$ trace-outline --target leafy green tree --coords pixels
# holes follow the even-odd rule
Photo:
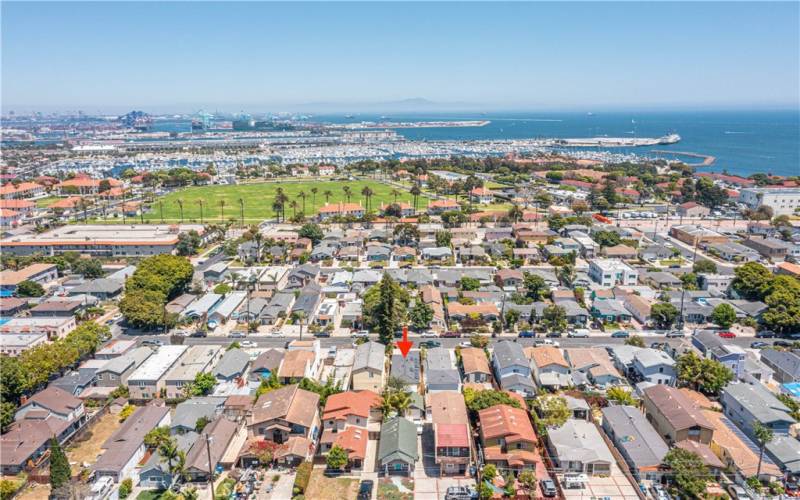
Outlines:
[[[227,346],[226,351],[229,351],[235,349],[239,349],[241,348],[241,344],[237,341],[233,341]]]
[[[800,402],[796,401],[793,397],[787,394],[779,394],[776,396],[789,410],[791,415],[796,421],[800,421]]]
[[[435,235],[436,247],[450,247],[452,237],[450,231],[437,231]]]
[[[519,310],[513,309],[509,309],[505,314],[504,320],[506,329],[512,329],[518,323],[520,318],[520,314]]]
[[[281,387],[282,386],[277,376],[277,370],[271,372],[269,378],[263,378],[260,383],[255,393],[255,399],[258,399],[262,395],[272,391]]]
[[[202,239],[195,229],[190,231],[178,234],[178,242],[176,245],[176,251],[179,256],[188,256],[195,255],[198,251],[202,244]]]
[[[420,238],[419,230],[416,224],[402,223],[395,226],[393,233],[396,242],[401,245],[409,245],[416,244]]]
[[[773,278],[771,272],[761,264],[753,262],[749,262],[734,269],[735,278],[732,282],[732,289],[740,296],[749,300],[762,300]]]
[[[460,279],[460,289],[464,291],[474,291],[480,288],[481,284],[479,279],[465,276]]]
[[[472,411],[477,412],[498,404],[506,404],[520,409],[520,402],[504,392],[489,389],[485,390],[475,390],[471,388],[464,388],[463,393],[466,406]]]
[[[136,270],[126,283],[126,292],[139,289],[160,291],[165,296],[165,300],[170,300],[181,293],[191,282],[194,273],[194,269],[190,262],[184,257],[167,254],[163,254],[146,258],[140,262]]]
[[[546,427],[561,427],[570,418],[571,412],[568,407],[566,399],[560,396],[548,396],[550,397],[540,398],[537,401],[537,409],[540,416],[539,422]]]
[[[693,268],[693,273],[704,274],[713,274],[717,273],[717,264],[710,260],[699,260],[694,263]]]
[[[664,463],[672,469],[673,475],[673,480],[679,492],[687,498],[701,498],[711,477],[706,466],[701,457],[690,451],[677,447],[670,450],[664,458]]]
[[[6,432],[7,428],[14,422],[15,413],[17,408],[14,403],[3,401],[5,402],[0,403],[0,432]]]
[[[16,293],[18,297],[40,297],[44,295],[45,291],[43,287],[38,283],[29,280],[26,280],[19,282],[16,288]]]
[[[485,480],[492,481],[497,475],[497,470],[495,465],[491,464],[486,464],[483,469],[483,476]]]
[[[681,276],[680,279],[682,283],[686,290],[697,290],[698,286],[697,275],[693,273],[686,273]]]
[[[326,401],[329,396],[343,392],[339,383],[335,383],[332,377],[329,377],[323,385],[313,379],[305,378],[302,379],[299,386],[302,389],[318,394],[320,397],[320,405],[324,406]]]
[[[692,351],[689,351],[677,357],[676,370],[679,382],[703,393],[709,395],[717,395],[727,384],[733,380],[733,374],[731,370],[720,362],[707,358],[701,358]]]
[[[82,275],[85,279],[93,279],[102,277],[104,274],[102,267],[102,262],[97,259],[92,258],[88,259],[78,259],[71,267],[73,273]]]
[[[221,295],[226,295],[232,291],[232,289],[230,285],[226,283],[220,283],[214,287],[213,292],[213,293]]]
[[[564,307],[555,304],[545,307],[543,311],[542,323],[549,332],[562,332],[566,330],[567,326],[567,322],[566,311]]]
[[[210,421],[209,417],[205,416],[201,416],[196,420],[195,425],[195,432],[200,433],[201,433],[210,422]]]
[[[607,247],[619,245],[621,241],[619,234],[613,231],[599,231],[593,234],[594,240],[602,247]]]
[[[329,469],[336,470],[340,470],[346,466],[348,462],[348,455],[347,451],[337,444],[335,444],[328,453],[326,460],[326,464]]]
[[[418,298],[415,303],[409,314],[410,321],[413,328],[418,331],[421,331],[429,328],[431,322],[434,316],[434,312],[432,308],[420,298]]]
[[[167,426],[160,426],[152,429],[145,435],[144,439],[144,443],[148,448],[155,449],[159,447],[162,443],[170,439],[170,428]]]
[[[53,490],[57,489],[69,483],[71,479],[71,469],[66,455],[57,439],[52,437],[49,444],[50,450],[50,485]]]
[[[658,328],[665,329],[670,328],[678,317],[679,312],[675,306],[668,302],[660,302],[655,304],[651,308],[651,317],[654,323]]]
[[[164,308],[166,303],[164,294],[159,291],[155,290],[134,289],[127,292],[119,303],[119,308],[127,323],[135,327],[151,329],[163,326],[168,317]]]
[[[186,390],[187,396],[204,396],[210,394],[213,390],[217,383],[216,377],[211,372],[201,372],[196,374],[194,380],[187,386]]]
[[[612,387],[606,391],[606,398],[611,401],[613,401],[621,405],[635,406],[635,401],[630,392],[620,387]]]
[[[120,486],[118,490],[118,497],[123,500],[128,497],[131,493],[133,488],[132,479],[130,478],[126,478],[121,481]]]
[[[303,225],[298,232],[298,236],[310,239],[314,245],[318,244],[324,237],[324,233],[319,225],[314,223],[308,223]]]
[[[548,296],[549,296],[549,289],[545,281],[541,276],[531,273],[525,272],[523,275],[523,282],[526,293],[527,296],[535,301],[539,301]]]
[[[717,306],[714,309],[711,316],[712,321],[721,328],[726,329],[730,327],[736,320],[736,313],[732,306],[726,303],[722,303]]]
[[[410,299],[408,293],[397,284],[388,273],[385,273],[380,282],[371,288],[365,295],[365,308],[369,317],[379,334],[380,342],[386,345],[390,345],[394,336],[394,332],[398,330],[404,320]],[[369,293],[377,287],[377,295]]]
[[[645,347],[645,343],[642,337],[638,335],[631,335],[631,336],[627,338],[624,342],[625,345],[628,345],[643,348]]]
[[[119,422],[123,422],[135,412],[136,408],[135,406],[130,404],[126,404],[121,410],[118,416]]]
[[[483,349],[487,347],[489,343],[489,339],[487,336],[478,334],[477,333],[470,336],[470,343],[472,347]]]
[[[776,276],[772,281],[767,289],[767,294],[764,300],[768,308],[762,315],[762,321],[766,327],[781,333],[788,333],[800,331],[800,281],[790,276]]]

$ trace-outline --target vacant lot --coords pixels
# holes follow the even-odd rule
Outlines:
[[[15,500],[37,500],[48,499],[50,492],[50,484],[41,484],[30,482],[15,498]]]
[[[328,478],[324,476],[323,469],[314,469],[311,476],[305,497],[309,499],[330,500],[355,500],[357,496],[359,480],[351,478]]]
[[[111,435],[120,426],[119,417],[111,413],[107,413],[99,419],[79,441],[73,441],[66,451],[68,459],[71,464],[73,474],[77,474],[80,471],[82,463],[86,462],[90,464],[94,464],[101,452],[101,446]]]
[[[377,496],[378,500],[413,500],[414,496],[414,481],[409,478],[393,477],[380,479]]]
[[[347,202],[347,197],[343,188],[348,187],[350,191],[350,202],[366,205],[365,197],[360,192],[367,186],[374,192],[370,204],[376,212],[382,203],[387,204],[395,201],[394,189],[398,191],[397,202],[412,203],[412,197],[409,191],[373,181],[364,180],[350,181],[334,181],[317,180],[297,182],[270,182],[236,185],[217,185],[189,187],[169,194],[156,200],[144,216],[147,220],[160,221],[162,216],[161,211],[163,202],[163,217],[167,222],[180,221],[180,200],[183,204],[184,221],[200,221],[201,199],[204,222],[216,222],[233,218],[239,220],[241,213],[240,198],[244,203],[244,218],[251,223],[274,217],[272,206],[275,200],[277,189],[281,187],[289,200],[286,206],[286,217],[292,217],[293,209],[288,205],[293,201],[297,203],[296,212],[303,212],[303,198],[298,195],[302,192],[306,194],[305,203],[305,215],[312,216],[327,202],[332,203]],[[427,206],[428,199],[420,195],[417,208],[422,209]]]

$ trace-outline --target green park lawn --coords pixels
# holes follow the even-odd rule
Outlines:
[[[198,201],[203,200],[203,214],[204,222],[218,221],[222,219],[240,218],[240,199],[244,200],[244,218],[250,222],[259,221],[275,216],[272,207],[279,186],[289,198],[286,208],[286,217],[292,217],[292,209],[289,205],[293,200],[298,203],[297,213],[302,212],[303,200],[297,195],[301,192],[305,192],[307,196],[305,200],[305,213],[309,216],[316,214],[326,201],[325,192],[330,191],[329,203],[347,202],[343,188],[348,185],[352,193],[350,202],[365,204],[365,199],[360,190],[369,185],[374,193],[371,200],[371,206],[376,213],[382,202],[388,204],[394,202],[392,191],[397,188],[381,183],[368,180],[340,181],[328,181],[317,180],[300,182],[267,182],[255,184],[194,186],[178,190],[158,199],[150,205],[150,209],[144,216],[145,220],[161,221],[161,203],[163,203],[163,217],[167,222],[180,221],[179,199],[183,201],[183,213],[185,221],[200,221],[200,205]],[[412,197],[408,190],[397,189],[400,193],[397,198],[398,202],[412,203]],[[427,206],[429,199],[419,196],[418,209],[423,209]],[[224,201],[224,218],[222,216],[220,201]],[[316,197],[311,192],[311,188],[317,188]]]

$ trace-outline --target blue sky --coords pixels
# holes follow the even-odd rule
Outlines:
[[[737,2],[691,3],[317,3],[16,3],[3,1],[2,6],[2,101],[4,109],[114,111],[137,108],[159,111],[183,111],[197,109],[272,111],[379,103],[418,98],[465,108],[514,109],[798,107],[800,82],[800,2],[770,4]]]

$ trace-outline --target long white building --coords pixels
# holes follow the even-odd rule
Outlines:
[[[605,287],[612,287],[616,285],[633,286],[637,284],[638,280],[638,271],[620,260],[612,259],[595,259],[590,261],[589,274],[591,279]]]
[[[769,206],[773,211],[773,215],[792,215],[800,206],[800,188],[748,188],[740,190],[739,201],[752,209],[756,209],[762,206]]]

